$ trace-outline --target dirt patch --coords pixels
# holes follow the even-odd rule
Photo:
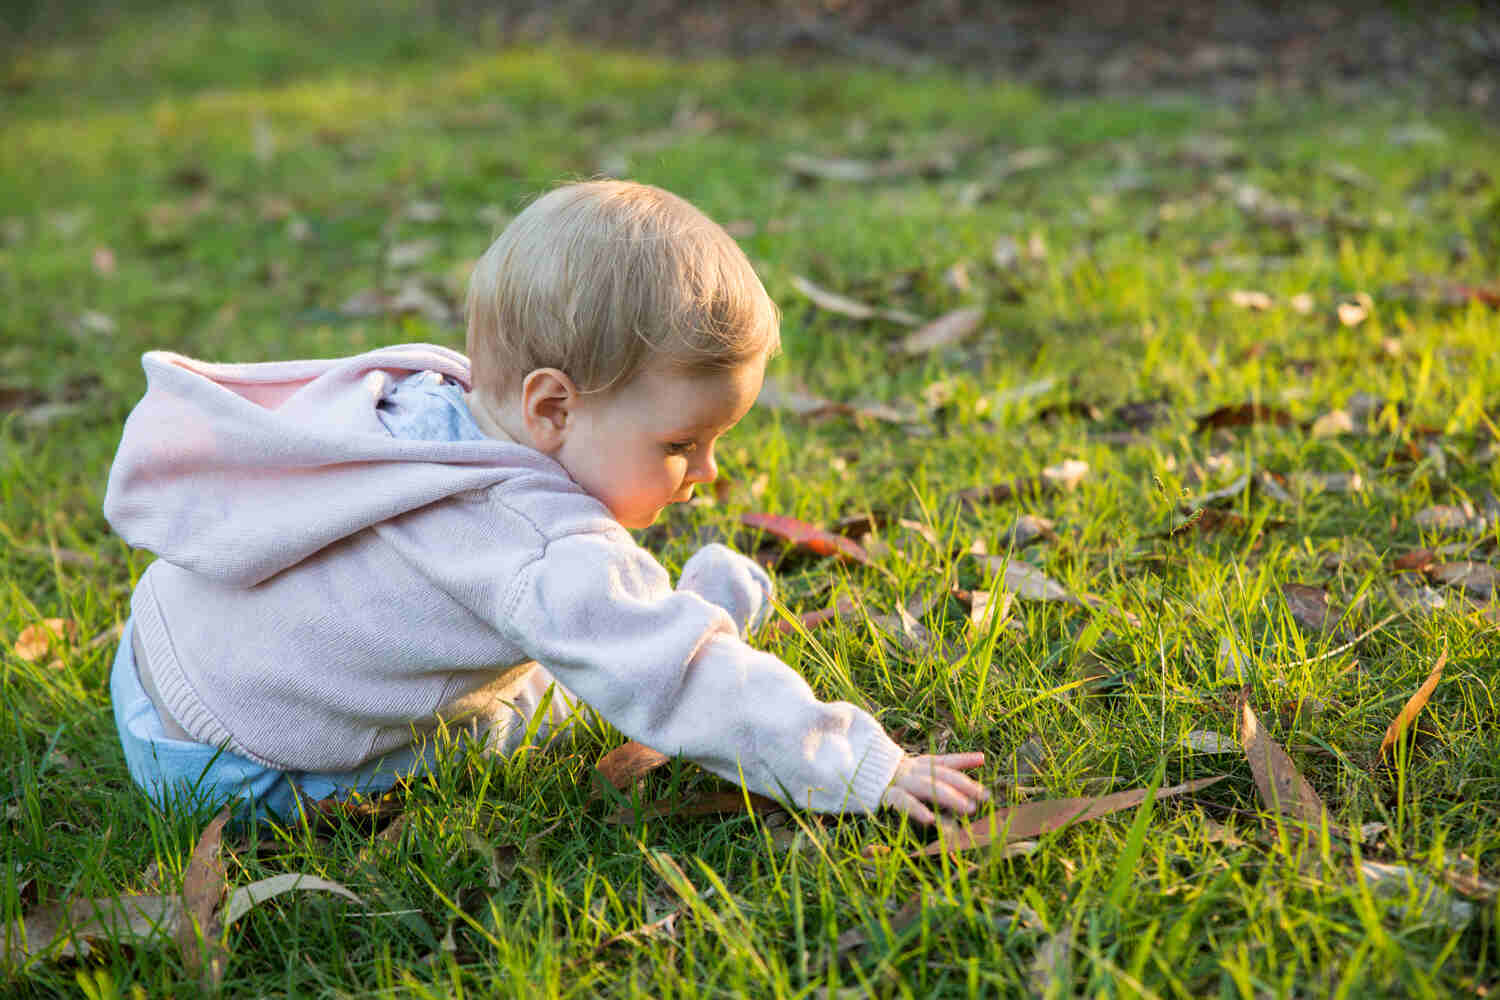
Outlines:
[[[1475,13],[1466,17],[1429,8],[1405,12],[1372,3],[1292,3],[1070,0],[1048,3],[994,3],[981,0],[835,0],[765,3],[718,0],[661,0],[622,5],[594,0],[515,0],[499,10],[474,0],[439,0],[445,16],[485,21],[498,38],[538,39],[564,34],[610,45],[686,55],[705,53],[830,55],[882,65],[913,69],[936,64],[1022,79],[1052,91],[1129,94],[1189,89],[1239,101],[1265,91],[1356,97],[1396,89],[1440,102],[1500,108],[1500,21]]]

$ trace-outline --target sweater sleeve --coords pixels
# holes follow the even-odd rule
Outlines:
[[[822,812],[875,812],[903,752],[871,715],[849,702],[821,703],[801,676],[776,657],[745,644],[727,610],[688,590],[672,590],[666,570],[644,550],[601,533],[585,532],[556,538],[519,574],[507,595],[498,625],[513,642],[628,737],[666,753],[683,756],[722,777],[792,805]]]
[[[678,584],[678,590],[695,593],[729,613],[741,635],[752,633],[762,625],[769,616],[773,584],[766,570],[752,560],[720,543],[711,543],[700,548],[684,565]]]

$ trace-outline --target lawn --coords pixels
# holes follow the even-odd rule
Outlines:
[[[294,20],[147,12],[10,60],[0,160],[0,917],[7,928],[58,903],[177,893],[209,816],[154,812],[129,782],[115,736],[106,681],[133,582],[152,557],[112,537],[99,506],[123,419],[145,387],[138,356],[158,347],[216,361],[332,357],[405,340],[464,346],[458,311],[470,264],[526,200],[559,181],[610,173],[671,188],[729,227],[783,310],[783,347],[760,403],[720,447],[721,483],[639,537],[673,572],[707,538],[776,559],[780,622],[753,640],[799,669],[822,697],[863,703],[910,749],[984,750],[983,779],[1003,806],[1223,780],[1013,840],[999,823],[988,847],[897,820],[746,811],[718,779],[678,761],[611,792],[594,765],[623,739],[605,726],[578,732],[559,750],[494,761],[457,749],[392,801],[223,835],[228,889],[289,872],[337,881],[360,899],[296,890],[256,905],[225,930],[221,989],[231,995],[1088,996],[1479,996],[1500,982],[1500,740],[1496,696],[1500,417],[1500,129],[1493,120],[1389,93],[1346,102],[1266,93],[1240,106],[1191,97],[1060,97],[993,80],[825,64],[680,60],[555,44],[514,46],[394,8],[378,23],[312,5]],[[6,993],[184,997],[201,989],[192,945],[121,929],[88,935],[88,955],[2,953]],[[745,514],[779,514],[848,536],[859,558],[821,556],[749,526]],[[1415,724],[1382,753],[1386,729],[1445,654],[1442,672]]]

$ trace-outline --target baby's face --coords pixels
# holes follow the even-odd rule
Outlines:
[[[719,437],[743,418],[753,404],[763,382],[766,357],[762,355],[728,372],[692,375],[647,370],[624,387],[603,397],[588,397],[570,418],[578,421],[556,458],[582,487],[605,504],[621,524],[633,530],[649,526],[667,504],[689,500],[695,483],[714,481],[717,473],[713,450]]]

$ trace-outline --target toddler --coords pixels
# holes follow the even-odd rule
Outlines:
[[[398,345],[343,359],[235,365],[206,363],[159,351],[143,356],[148,391],[127,420],[103,507],[120,537],[159,556],[140,578],[110,681],[115,716],[132,779],[159,805],[178,795],[294,815],[299,792],[314,799],[381,790],[432,762],[431,732],[441,724],[501,755],[515,750],[533,719],[543,740],[585,704],[629,737],[788,804],[818,811],[871,813],[883,804],[930,824],[933,805],[970,813],[987,792],[965,774],[983,755],[906,756],[870,715],[849,703],[823,703],[788,665],[743,640],[770,612],[771,580],[757,564],[722,545],[704,546],[686,562],[678,583],[629,535],[715,477],[714,443],[751,408],[779,339],[779,314],[735,241],[688,202],[650,185],[600,180],[557,187],[513,220],[475,266],[467,301],[467,357],[436,345]]]

